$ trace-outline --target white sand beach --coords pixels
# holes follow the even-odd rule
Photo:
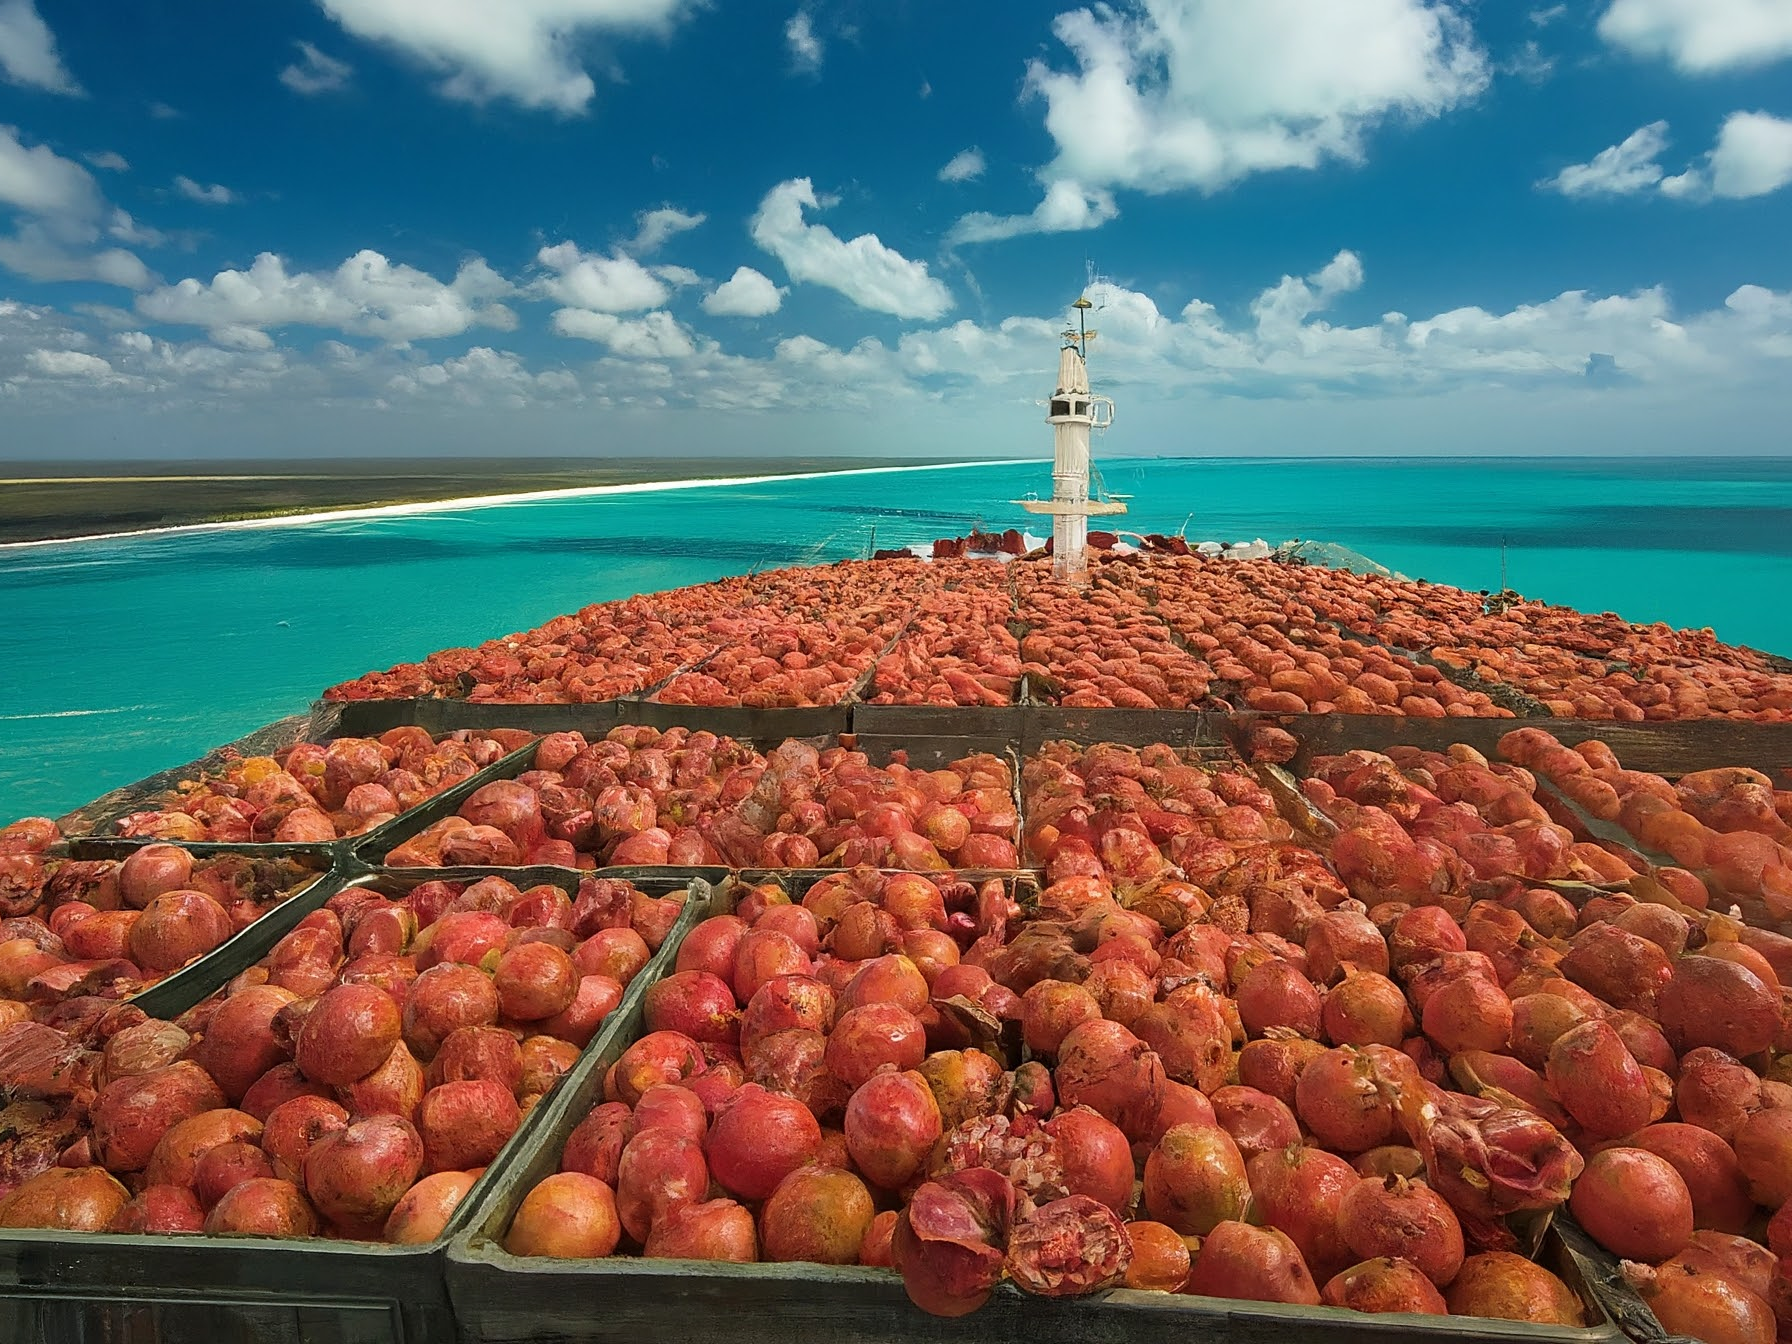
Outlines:
[[[798,481],[824,478],[954,470],[981,467],[1031,465],[1038,459],[1004,459],[909,466],[884,466],[825,471],[625,483],[341,509],[91,534],[78,537],[34,540],[0,544],[0,553],[52,547],[75,547],[93,543],[177,534],[281,528],[328,522],[459,512],[549,501],[667,491],[741,486],[780,481]],[[144,478],[147,484],[170,478]]]

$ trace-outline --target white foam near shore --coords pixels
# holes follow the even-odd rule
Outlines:
[[[888,466],[824,471],[615,484],[350,508],[300,514],[188,524],[0,544],[0,552],[188,533],[279,528],[315,523],[468,511],[494,507],[593,497],[842,477],[1002,466],[1034,465],[1038,459],[1006,459],[909,466]],[[159,478],[142,478],[146,486]]]

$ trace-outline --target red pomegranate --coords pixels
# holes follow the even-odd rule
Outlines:
[[[505,1237],[504,1246],[512,1255],[582,1259],[608,1256],[617,1246],[622,1232],[612,1189],[599,1179],[579,1172],[561,1172],[543,1179],[525,1196]]]
[[[59,1231],[104,1232],[129,1204],[130,1192],[111,1175],[95,1166],[78,1168],[52,1167],[29,1178],[0,1200],[0,1228],[37,1228]]]
[[[1350,1164],[1330,1153],[1297,1144],[1280,1150],[1262,1153],[1248,1162],[1246,1170],[1254,1203],[1254,1214],[1266,1224],[1286,1234],[1298,1248],[1306,1265],[1328,1279],[1360,1258],[1346,1244],[1339,1226],[1339,1213],[1344,1197],[1359,1185],[1361,1178]]]
[[[680,971],[650,986],[643,1001],[644,1023],[648,1031],[674,1030],[698,1041],[733,1043],[741,1038],[740,1013],[736,1006],[733,990],[726,981],[706,971]]]
[[[1053,1075],[1058,1096],[1067,1107],[1085,1103],[1117,1125],[1130,1139],[1138,1140],[1149,1128],[1161,1105],[1165,1078],[1163,1066],[1157,1055],[1127,1028],[1106,1020],[1094,1020],[1074,1028],[1061,1043],[1058,1066]]]
[[[161,1138],[182,1120],[225,1107],[225,1098],[211,1078],[195,1063],[185,1059],[168,1067],[111,1081],[99,1093],[91,1111],[91,1142],[95,1163],[117,1174],[144,1169]]]
[[[639,1130],[622,1151],[618,1166],[618,1183],[615,1190],[617,1212],[624,1230],[636,1241],[645,1242],[658,1220],[675,1206],[703,1199],[710,1185],[710,1172],[700,1143],[670,1129]]]
[[[348,1111],[334,1101],[314,1096],[303,1096],[283,1103],[269,1113],[261,1135],[261,1147],[271,1160],[275,1177],[298,1184],[302,1182],[304,1161],[313,1145],[324,1137],[347,1128],[350,1118]]]
[[[888,1072],[876,1074],[854,1091],[846,1107],[844,1128],[848,1150],[855,1165],[872,1184],[891,1190],[898,1189],[921,1171],[942,1131],[940,1112],[926,1081],[919,1072]]]
[[[1393,1176],[1383,1179],[1365,1178],[1345,1193],[1338,1206],[1337,1223],[1340,1235],[1353,1254],[1364,1260],[1392,1257],[1414,1265],[1437,1287],[1448,1286],[1460,1270],[1466,1253],[1460,1222],[1451,1207],[1422,1181]]]
[[[402,1035],[399,1009],[388,994],[367,984],[341,985],[325,993],[305,1019],[297,1040],[294,1060],[305,1075],[315,1081],[335,1086],[346,1086],[365,1077],[383,1064]]]
[[[1672,1165],[1662,1157],[1640,1148],[1614,1147],[1593,1154],[1573,1189],[1569,1204],[1575,1218],[1596,1241],[1620,1257],[1659,1263],[1684,1248],[1694,1232],[1692,1199],[1686,1185]]]
[[[1144,1170],[1144,1203],[1153,1218],[1186,1235],[1206,1235],[1217,1223],[1241,1218],[1249,1206],[1251,1193],[1243,1157],[1229,1135],[1218,1126],[1181,1125],[1169,1130],[1150,1154]]]
[[[297,1187],[289,1182],[273,1178],[258,1178],[243,1182],[231,1189],[207,1215],[203,1229],[207,1236],[267,1236],[288,1238],[313,1236],[319,1231],[316,1211]]]
[[[1375,1258],[1361,1263],[1331,1278],[1320,1290],[1323,1304],[1367,1312],[1390,1312],[1447,1315],[1445,1299],[1434,1284],[1417,1267],[1406,1261],[1392,1258]]]
[[[402,1196],[389,1215],[383,1230],[383,1240],[394,1245],[423,1245],[437,1241],[443,1236],[455,1212],[476,1182],[476,1178],[469,1172],[445,1171],[426,1176]]]
[[[1313,1306],[1320,1305],[1320,1295],[1300,1251],[1284,1233],[1272,1227],[1257,1227],[1237,1220],[1216,1223],[1203,1242],[1183,1291],[1191,1294]]]
[[[1092,1197],[1124,1218],[1131,1207],[1134,1193],[1134,1164],[1125,1132],[1086,1105],[1065,1108],[1045,1123],[1044,1128],[1057,1145],[1066,1193]]]
[[[710,1168],[716,1180],[735,1197],[753,1202],[768,1198],[785,1176],[809,1162],[821,1141],[821,1129],[813,1113],[796,1099],[769,1092],[754,1084],[746,1084],[735,1091],[712,1121],[706,1150]]]
[[[417,1128],[425,1149],[425,1170],[433,1172],[484,1167],[494,1159],[520,1123],[522,1115],[512,1092],[500,1083],[482,1079],[447,1082],[426,1092],[418,1112]]]
[[[312,1145],[304,1161],[304,1188],[319,1213],[351,1233],[382,1227],[396,1203],[423,1173],[424,1146],[415,1128],[406,1120],[392,1115],[375,1115],[325,1136]]]
[[[805,1167],[786,1176],[765,1203],[760,1218],[760,1248],[766,1261],[804,1261],[827,1264],[858,1264],[860,1252],[876,1212],[872,1197],[861,1178],[837,1167]]]
[[[1445,1296],[1451,1314],[1579,1327],[1585,1324],[1585,1310],[1579,1299],[1556,1275],[1522,1256],[1497,1250],[1469,1256]]]

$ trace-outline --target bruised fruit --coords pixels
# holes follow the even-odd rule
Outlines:
[[[1231,1137],[1218,1126],[1179,1125],[1169,1130],[1149,1155],[1144,1168],[1144,1203],[1152,1218],[1186,1235],[1206,1235],[1218,1222],[1241,1219],[1249,1205],[1251,1192],[1242,1155]]]

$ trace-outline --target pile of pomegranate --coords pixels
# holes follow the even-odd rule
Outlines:
[[[158,808],[129,814],[116,824],[119,836],[231,843],[320,843],[365,833],[430,799],[532,740],[533,734],[513,729],[461,730],[437,739],[420,726],[393,728],[376,739],[345,737],[323,744],[303,742],[275,755],[235,759],[222,774],[183,782]]]
[[[554,865],[572,868],[643,865],[722,866],[745,869],[875,866],[930,871],[964,868],[1012,869],[1017,865],[1018,818],[1008,763],[988,754],[966,757],[938,771],[914,770],[899,762],[877,768],[862,753],[789,740],[765,755],[743,742],[703,731],[622,725],[594,743],[575,731],[542,737],[530,771],[477,789],[459,811],[394,848],[385,861],[395,867]]]
[[[1027,859],[1043,868],[1044,890],[1024,914],[1003,884],[853,871],[811,885],[798,904],[769,884],[690,932],[671,976],[648,991],[646,1032],[609,1071],[603,1100],[569,1137],[559,1171],[526,1196],[504,1240],[516,1254],[797,1260],[894,1266],[917,1305],[949,1315],[974,1309],[1001,1279],[1049,1296],[1121,1286],[1381,1311],[1444,1312],[1578,1326],[1586,1309],[1560,1279],[1518,1253],[1534,1221],[1564,1208],[1616,1256],[1668,1329],[1720,1344],[1766,1344],[1792,1315],[1792,1078],[1776,1060],[1792,1042],[1792,937],[1730,913],[1734,875],[1705,861],[1665,866],[1588,832],[1537,777],[1630,780],[1597,742],[1571,751],[1537,730],[1519,730],[1493,762],[1464,747],[1322,757],[1280,801],[1257,776],[1161,748],[1046,746],[1023,771]],[[1694,778],[1680,798],[1710,822],[1762,814],[1751,780]]]
[[[1276,602],[1256,586],[1269,562],[1240,563],[1161,559],[1145,570],[1145,580],[1158,595],[1154,609],[1184,643],[1212,663],[1217,687],[1234,707],[1281,713],[1403,714],[1420,717],[1512,717],[1482,692],[1457,686],[1435,668],[1342,634],[1314,612]],[[1139,584],[1133,566],[1109,565],[1103,575],[1110,582]]]
[[[844,701],[905,624],[908,606],[893,602],[865,610],[840,612],[817,620],[783,622],[755,630],[750,636],[726,644],[697,668],[677,676],[651,698],[658,703],[710,706],[785,707],[834,705]]]
[[[553,885],[520,891],[500,876],[469,883],[423,882],[401,896],[359,885],[340,891],[223,990],[172,1022],[147,1019],[140,1009],[93,997],[66,1000],[42,1018],[0,1027],[0,1092],[9,1102],[0,1150],[0,1228],[343,1238],[415,1244],[436,1240],[459,1203],[528,1113],[574,1063],[675,924],[686,893],[656,898],[621,880],[587,877],[573,895]]]
[[[1169,628],[1149,609],[1148,596],[1113,583],[1092,582],[1087,591],[1054,579],[1046,565],[1023,565],[1013,571],[1018,597],[1017,615],[1025,630],[1019,645],[1031,696],[1041,702],[1080,708],[1213,708],[1220,702],[1209,698],[1214,669],[1174,641]]]
[[[1305,622],[1316,616],[1399,647],[1430,651],[1440,662],[1513,687],[1540,701],[1556,716],[1636,721],[1723,717],[1784,722],[1792,711],[1792,678],[1758,651],[1722,644],[1710,630],[1674,630],[1664,624],[1635,625],[1610,613],[1590,614],[1537,601],[1519,601],[1492,611],[1481,595],[1441,585],[1349,573],[1310,566],[1291,567],[1255,561],[1241,567],[1271,606],[1280,606],[1287,619]],[[1205,578],[1211,570],[1182,570]]]
[[[890,652],[879,659],[863,697],[867,704],[1005,706],[1019,701],[1021,669],[1019,641],[1009,623],[1014,620],[1014,600],[1005,571],[996,565],[970,567],[956,588],[949,592],[927,591],[918,600],[915,613]]]
[[[504,703],[589,702],[649,693],[673,703],[774,705],[837,704],[863,673],[876,667],[864,697],[876,704],[1013,704],[1022,662],[1037,701],[1074,707],[1247,708],[1269,711],[1503,717],[1519,712],[1624,720],[1730,717],[1775,722],[1792,717],[1792,677],[1760,653],[1719,643],[1709,631],[1679,631],[1523,600],[1491,612],[1483,595],[1435,584],[1269,560],[1239,562],[1192,555],[1172,537],[1136,553],[1094,551],[1087,590],[1054,582],[1049,559],[914,558],[906,554],[753,575],[595,606],[474,649],[451,650],[329,689],[333,699],[445,696]],[[1431,663],[1404,657],[1401,648],[1428,652]],[[1514,692],[1496,705],[1486,686]]]
[[[733,651],[722,667],[759,656],[759,632],[802,621],[813,626],[808,637],[830,644],[825,664],[835,652],[823,628],[831,621],[851,622],[869,608],[906,608],[916,591],[951,577],[913,558],[874,567],[862,563],[771,571],[591,606],[529,631],[490,641],[475,649],[452,649],[329,689],[325,698],[347,700],[422,697],[465,698],[484,703],[590,703],[650,693],[728,649]],[[857,670],[861,673],[882,649],[881,643]]]
[[[109,1001],[131,996],[217,947],[315,879],[318,872],[300,861],[218,853],[199,858],[177,845],[155,844],[136,849],[124,860],[73,860],[55,848],[60,836],[53,821],[32,817],[0,829],[0,1024],[25,1021],[64,1001],[89,997]]]
[[[1768,776],[1748,768],[1716,768],[1686,775],[1671,783],[1655,773],[1624,770],[1614,755],[1596,742],[1567,754],[1546,734],[1522,735],[1509,752],[1511,759],[1533,768],[1590,817],[1620,825],[1643,848],[1673,865],[1705,873],[1721,893],[1758,921],[1785,921],[1792,914],[1792,790],[1776,790]]]

